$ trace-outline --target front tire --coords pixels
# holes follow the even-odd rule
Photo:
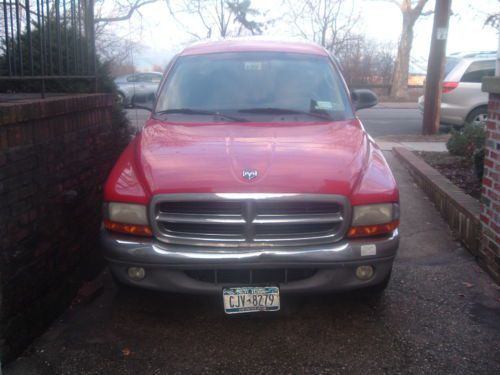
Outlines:
[[[381,295],[385,290],[389,284],[391,277],[392,271],[392,267],[391,269],[386,277],[379,283],[375,285],[373,285],[363,289],[363,292],[366,292],[367,294],[376,295]]]

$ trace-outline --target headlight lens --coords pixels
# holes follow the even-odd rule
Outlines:
[[[352,224],[348,231],[347,236],[351,238],[362,237],[372,237],[393,232],[399,225],[399,204],[395,203],[385,203],[383,204],[378,204],[358,206],[354,206],[353,213]]]
[[[147,212],[147,207],[143,205],[137,204],[122,203],[114,202],[110,202],[108,205],[107,219],[112,222],[128,224],[141,225],[148,225],[149,223]]]
[[[352,226],[362,226],[382,224],[386,224],[399,219],[399,205],[395,203],[386,203],[382,204],[378,204],[358,206],[354,206],[353,213]]]

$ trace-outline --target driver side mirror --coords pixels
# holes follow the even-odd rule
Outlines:
[[[378,104],[378,99],[376,95],[373,91],[366,89],[356,89],[351,92],[351,97],[355,110],[363,109],[372,107]]]

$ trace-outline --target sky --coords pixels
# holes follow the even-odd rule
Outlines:
[[[187,31],[202,33],[199,21],[195,16],[180,15],[178,22],[171,16],[165,2],[161,1],[141,8],[141,15],[135,15],[129,20],[115,25],[115,32],[120,36],[149,47],[134,54],[134,62],[140,69],[147,70],[154,64],[165,65],[171,57],[185,46],[191,43],[194,39]],[[495,51],[498,47],[498,32],[491,27],[483,25],[487,15],[499,11],[500,0],[453,0],[452,5],[453,15],[450,20],[447,48],[447,53],[471,51]],[[361,21],[357,27],[358,31],[366,35],[371,39],[396,46],[401,32],[402,16],[397,6],[385,0],[358,0],[353,2],[345,1],[357,7],[361,14]],[[415,35],[412,52],[413,70],[425,70],[427,57],[429,53],[433,15],[419,18],[414,30]],[[266,12],[269,18],[278,18],[288,10],[282,0],[252,0],[252,6]],[[274,26],[269,27],[265,34],[275,37],[292,37],[290,27],[283,22],[277,22]],[[435,0],[429,0],[425,10],[434,10]],[[179,0],[170,0],[174,3]]]

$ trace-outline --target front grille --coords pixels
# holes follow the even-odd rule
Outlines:
[[[312,277],[317,271],[316,269],[302,268],[283,268],[279,269],[235,269],[213,270],[190,270],[184,271],[186,275],[198,281],[217,284],[253,285],[258,284],[286,283],[303,280]]]
[[[343,237],[350,220],[350,203],[345,197],[333,195],[297,194],[237,194],[170,194],[155,196],[152,201],[150,209],[151,221],[155,235],[159,240],[170,243],[190,245],[225,247],[299,246],[333,242]]]

